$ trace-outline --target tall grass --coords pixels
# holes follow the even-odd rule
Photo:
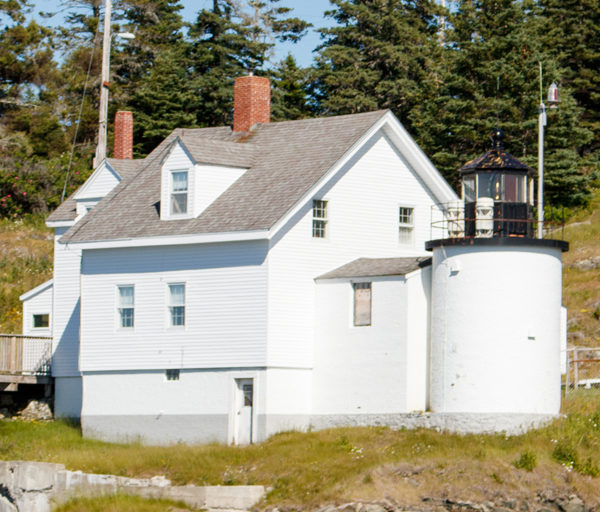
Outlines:
[[[18,220],[0,219],[0,287],[0,332],[11,333],[20,333],[22,328],[22,306],[18,296],[52,277],[53,261],[53,250],[52,231],[44,226],[44,218],[40,215],[31,215]]]
[[[572,266],[578,261],[592,257],[600,257],[600,190],[596,190],[592,201],[588,208],[577,213],[573,219],[572,223],[566,227],[565,238],[570,242],[570,251],[564,254],[563,289],[563,303],[568,308],[570,324],[569,330],[583,332],[584,340],[578,341],[576,345],[595,346],[600,345],[600,268],[593,270],[581,270]]]
[[[554,468],[554,472],[567,470],[593,477],[600,462],[600,390],[580,390],[571,394],[563,406],[567,415],[547,427],[518,436],[497,435],[463,435],[443,433],[425,429],[395,431],[384,427],[342,428],[307,433],[289,432],[277,435],[262,443],[246,447],[216,445],[193,446],[179,445],[161,447],[132,444],[112,444],[82,438],[76,425],[59,422],[47,423],[0,422],[0,459],[23,459],[62,463],[71,469],[136,477],[164,475],[178,485],[192,484],[204,485],[262,484],[270,487],[268,498],[271,503],[319,503],[336,499],[355,488],[359,482],[367,486],[373,472],[385,467],[406,464],[431,468],[476,467],[513,468],[516,460],[529,459],[526,468],[535,472]],[[488,470],[498,476],[501,470]]]
[[[184,503],[160,499],[151,499],[119,494],[115,495],[87,498],[80,497],[71,499],[66,503],[53,508],[53,512],[164,512],[174,511],[181,512],[191,510]]]

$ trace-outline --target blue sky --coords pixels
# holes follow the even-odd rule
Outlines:
[[[330,9],[329,0],[281,0],[280,5],[294,8],[292,14],[313,24],[317,28],[332,25],[332,20],[323,16],[324,11]],[[319,44],[320,38],[313,28],[298,44],[277,44],[275,51],[275,60],[280,60],[290,53],[294,56],[300,66],[309,66],[313,59],[312,50]],[[41,19],[38,15],[39,11],[47,11],[54,12],[58,10],[60,0],[32,0],[33,8],[32,16],[36,18],[38,22],[53,25],[59,24],[64,13],[60,13],[54,20]],[[197,12],[203,8],[210,8],[213,0],[183,0],[184,9],[182,13],[184,19],[191,21]]]

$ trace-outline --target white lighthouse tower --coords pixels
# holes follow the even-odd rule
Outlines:
[[[462,167],[462,201],[447,206],[445,238],[428,241],[425,247],[433,252],[431,329],[430,410],[444,418],[446,427],[452,430],[477,432],[496,431],[518,432],[539,424],[558,414],[560,406],[561,256],[569,247],[565,241],[533,238],[533,183],[529,168],[504,150],[501,130],[495,130],[491,150]]]

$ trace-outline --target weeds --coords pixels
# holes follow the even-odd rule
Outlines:
[[[380,427],[345,428],[303,433],[289,432],[279,434],[262,443],[245,447],[217,445],[189,446],[143,446],[139,444],[113,444],[82,438],[78,426],[61,422],[34,424],[22,422],[0,422],[0,460],[24,459],[64,463],[69,469],[134,477],[166,476],[176,485],[231,485],[260,484],[271,488],[267,499],[272,503],[321,503],[335,499],[347,489],[362,485],[372,487],[379,468],[404,464],[430,467],[432,471],[456,472],[456,467],[478,466],[487,468],[486,473],[494,482],[501,483],[509,478],[503,472],[508,465],[530,471],[541,466],[545,468],[562,466],[571,472],[595,477],[599,475],[598,458],[600,451],[600,389],[573,392],[563,406],[566,415],[547,427],[518,436],[492,435],[458,435],[422,429],[397,431]]]
[[[531,472],[536,468],[537,464],[537,457],[535,453],[528,450],[520,454],[520,458],[514,461],[513,464],[517,469],[524,469]]]

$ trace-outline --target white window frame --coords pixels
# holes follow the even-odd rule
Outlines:
[[[312,212],[312,238],[323,239],[328,238],[328,215],[329,201],[326,199],[313,199]]]
[[[116,286],[116,325],[118,330],[122,330],[127,331],[135,329],[135,286],[132,284],[120,284]],[[122,304],[121,299],[121,294],[120,290],[123,288],[131,288],[133,291],[133,300],[131,306]],[[123,326],[123,314],[122,309],[132,309],[131,326]]]
[[[171,282],[167,283],[167,287],[166,291],[167,297],[167,325],[169,329],[177,329],[175,330],[185,329],[186,323],[186,303],[187,287],[185,282]],[[171,286],[183,286],[184,293],[183,296],[183,304],[173,304],[172,301]],[[177,307],[183,307],[183,324],[173,324],[173,312],[172,308],[176,308]]]
[[[411,245],[414,243],[415,211],[415,206],[403,204],[398,206],[398,239],[400,244],[405,245]],[[410,210],[408,217],[404,212]]]
[[[169,203],[168,207],[169,211],[169,216],[172,218],[188,217],[190,213],[190,169],[173,169],[169,171],[169,192],[168,199]],[[174,174],[186,173],[186,190],[174,191]],[[173,207],[174,201],[174,195],[185,195],[186,201],[186,207],[185,212],[175,212]]]

